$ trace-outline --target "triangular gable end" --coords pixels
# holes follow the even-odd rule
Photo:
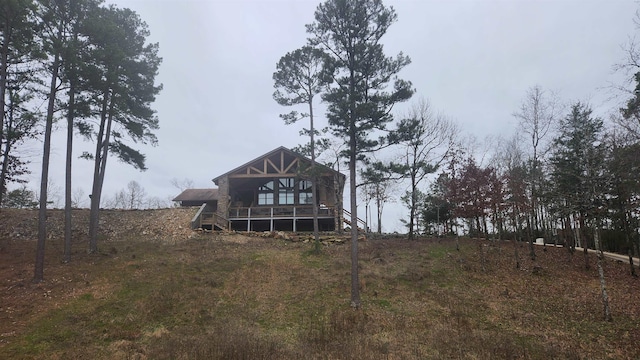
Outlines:
[[[293,154],[287,153],[284,149],[276,152],[272,152],[262,157],[258,158],[243,166],[234,170],[228,174],[230,177],[245,175],[270,175],[268,174],[278,175],[295,174],[299,164],[299,158]]]
[[[309,165],[311,161],[305,157],[286,148],[281,146],[232,170],[213,179],[213,182],[217,184],[219,179],[225,176],[232,178],[257,177],[267,176],[271,175],[276,176],[295,176],[302,164]],[[327,167],[320,165],[329,172],[334,172],[339,173]]]

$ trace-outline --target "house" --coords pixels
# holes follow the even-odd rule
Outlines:
[[[310,177],[311,160],[284,147],[279,147],[213,179],[217,189],[187,189],[175,198],[183,206],[200,206],[200,209],[192,221],[192,228],[224,229],[243,231],[313,231],[313,216],[312,189]],[[318,222],[320,231],[334,231],[343,225],[342,197],[346,176],[328,167],[317,164],[316,169],[317,176],[316,203],[318,207]]]

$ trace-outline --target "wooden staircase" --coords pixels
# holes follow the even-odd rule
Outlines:
[[[365,221],[359,218],[357,218],[357,227],[359,231],[367,233],[369,232],[369,229]],[[344,209],[343,210],[343,222],[348,225],[351,226],[351,214],[348,210]]]
[[[208,211],[207,204],[203,204],[198,211],[191,221],[191,225],[192,229],[200,229],[204,228],[209,227],[213,230],[215,229],[222,230],[230,230],[230,221],[217,213],[212,211]]]

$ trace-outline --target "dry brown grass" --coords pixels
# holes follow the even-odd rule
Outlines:
[[[585,271],[581,254],[570,256],[562,249],[539,250],[536,263],[522,257],[522,268],[516,271],[512,244],[463,239],[461,251],[457,252],[453,240],[441,239],[410,241],[399,239],[373,240],[360,243],[361,310],[350,309],[349,244],[324,247],[321,255],[312,255],[312,244],[237,235],[203,234],[189,240],[169,242],[152,239],[102,242],[102,254],[86,255],[83,243],[77,244],[71,265],[60,264],[61,243],[55,240],[49,242],[44,284],[31,284],[35,243],[5,239],[0,254],[0,358],[207,359],[634,359],[639,358],[640,323],[639,280],[628,276],[626,265],[609,261],[604,265],[615,322],[602,321],[602,308],[595,265]],[[481,243],[486,257],[483,272],[479,249]]]

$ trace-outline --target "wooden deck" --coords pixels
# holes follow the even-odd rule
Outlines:
[[[266,206],[256,207],[234,207],[229,209],[226,217],[207,208],[203,205],[194,217],[192,221],[192,229],[202,228],[209,229],[229,230],[233,229],[243,231],[267,231],[281,230],[282,227],[286,228],[285,231],[299,231],[299,224],[309,224],[309,221],[313,219],[313,206],[278,206],[270,207]],[[318,208],[318,220],[325,226],[335,227],[336,208],[323,206]],[[351,225],[350,218],[350,214],[347,210],[343,210],[343,222],[348,225]],[[364,220],[358,219],[358,228],[362,231],[366,231],[366,226]]]
[[[283,219],[306,219],[313,218],[313,206],[278,206],[276,207],[234,207],[229,209],[228,216],[228,220],[245,220],[249,219],[256,220]],[[331,207],[320,207],[318,210],[318,218],[334,218],[335,214],[335,208]]]

